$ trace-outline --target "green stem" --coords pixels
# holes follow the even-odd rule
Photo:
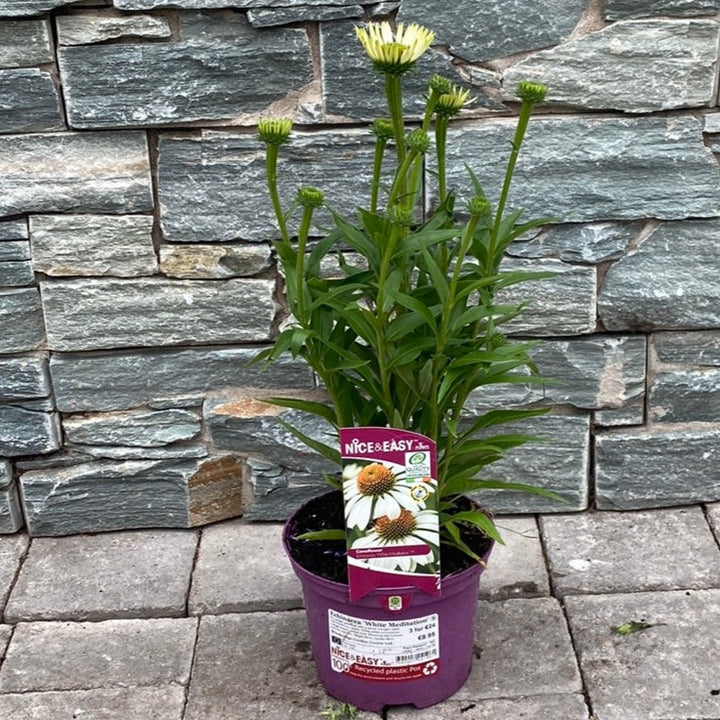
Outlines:
[[[402,195],[403,189],[407,187],[406,182],[408,172],[415,159],[422,155],[416,150],[411,150],[405,157],[398,169],[393,183],[388,201],[388,208],[392,207],[397,202],[404,203],[405,199]]]
[[[371,190],[371,213],[377,213],[377,207],[383,159],[387,143],[386,138],[378,138],[376,143],[374,160],[373,175]]]
[[[393,74],[386,74],[386,95],[395,138],[397,163],[398,169],[402,166],[406,156],[406,150],[404,124],[402,101],[402,91],[401,76]],[[398,174],[397,178],[401,178],[401,183],[399,195],[404,198],[405,196],[405,179]]]
[[[295,272],[295,287],[297,307],[296,317],[305,328],[307,325],[305,314],[305,305],[304,301],[305,285],[304,271],[305,257],[305,253],[313,212],[313,207],[304,207],[298,233],[298,241],[297,256]]]
[[[277,173],[278,145],[270,144],[266,146],[266,178],[269,192],[272,204],[283,241],[289,243],[289,237],[284,216],[282,210],[277,187]]]
[[[504,180],[497,208],[488,250],[488,262],[492,259],[495,253],[496,244],[515,168],[519,154],[529,122],[534,103],[527,101],[522,101],[511,152],[506,168]],[[491,268],[487,266],[486,271],[491,272]]]
[[[438,180],[438,185],[439,205],[445,202],[447,194],[446,167],[446,146],[447,132],[449,120],[446,115],[438,115],[435,127],[436,149]]]
[[[412,199],[412,203],[411,207],[415,207],[419,198],[422,186],[423,157],[417,157],[414,162],[410,182],[410,191]],[[427,102],[421,128],[426,132],[428,131],[437,102],[440,95],[436,90],[431,89]]]

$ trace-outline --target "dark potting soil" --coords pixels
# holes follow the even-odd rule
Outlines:
[[[341,491],[334,491],[317,497],[306,503],[301,513],[297,513],[288,533],[290,553],[296,562],[312,573],[339,583],[347,583],[347,571],[346,548],[344,540],[322,541],[297,539],[297,535],[321,530],[340,529],[344,527],[343,503]],[[470,567],[475,561],[457,548],[441,543],[441,573],[443,577]],[[492,541],[473,525],[461,524],[461,539],[481,558],[488,550]],[[477,508],[469,498],[459,498],[458,505],[460,510],[469,510]]]

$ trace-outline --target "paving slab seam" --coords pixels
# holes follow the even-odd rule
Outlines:
[[[197,568],[203,536],[203,528],[200,528],[197,534],[197,541],[193,557],[192,565],[188,580],[185,597],[184,616],[189,617],[191,616],[190,609],[190,602],[191,594],[195,577],[195,572]]]
[[[184,720],[186,713],[190,696],[190,690],[192,685],[193,677],[196,665],[197,650],[200,637],[200,633],[203,617],[200,616],[196,626],[195,637],[192,650],[189,672],[187,682],[184,688],[184,698],[180,718]],[[200,543],[198,543],[199,548]]]
[[[717,532],[712,521],[710,517],[710,507],[708,503],[706,503],[701,506],[706,521],[710,529],[711,534],[715,540],[715,542],[718,547],[718,551],[720,552],[720,527]]]
[[[543,528],[543,517],[539,514],[536,518],[538,529],[538,536],[543,556],[548,577],[550,596],[556,599],[560,605],[578,670],[580,677],[583,697],[589,712],[589,719],[591,720],[595,717],[594,710],[584,670],[581,662],[576,640],[573,634],[566,606],[563,597],[556,594],[556,591],[550,558],[546,542],[546,538]]]
[[[8,624],[6,618],[6,608],[18,581],[33,542],[32,538],[28,537],[28,541],[24,551],[20,556],[18,561],[16,570],[10,583],[3,602],[2,615],[3,622]]]

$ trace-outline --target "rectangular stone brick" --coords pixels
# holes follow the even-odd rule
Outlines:
[[[20,357],[6,358],[0,357],[0,402],[16,400],[47,397],[51,392],[47,361],[43,355],[35,354]]]
[[[4,240],[0,242],[0,262],[30,260],[30,245],[28,241],[24,240]]]
[[[0,91],[3,97],[3,104],[0,110],[0,133],[27,133],[58,130],[64,130],[65,126],[60,111],[58,92],[51,74],[37,68],[0,70]]]
[[[128,216],[83,215],[35,215],[30,218],[30,228],[33,265],[36,271],[53,276],[105,276],[128,277],[142,275],[151,275],[159,269],[152,238],[153,217],[148,215]]]
[[[197,625],[196,618],[175,618],[177,619],[108,620],[96,623],[56,622],[22,623],[16,628],[0,673],[0,691],[4,693],[42,691],[90,689],[117,686],[139,686],[182,685],[188,682]]]
[[[55,413],[44,412],[13,405],[0,405],[0,456],[13,457],[36,454],[46,454],[58,449],[61,443],[57,417]]]
[[[596,435],[595,469],[596,483],[596,502],[598,508],[622,510],[690,504],[720,500],[720,471],[716,460],[720,438],[720,430],[713,428],[612,431]]]
[[[4,329],[0,336],[0,354],[5,354],[36,350],[44,340],[45,332],[39,292],[36,287],[28,288],[0,291],[0,326]]]
[[[175,408],[182,399],[191,405],[201,405],[205,396],[229,388],[285,388],[306,390],[313,387],[313,375],[303,362],[286,358],[273,364],[266,369],[260,364],[248,364],[261,350],[257,347],[228,347],[217,348],[153,349],[92,354],[74,354],[54,353],[49,363],[58,408],[63,412],[122,410],[148,404],[159,406],[165,402]]]
[[[183,528],[196,526],[242,515],[242,469],[236,457],[226,455],[207,458],[172,460],[129,460],[125,461],[101,460],[57,467],[50,466],[24,472],[20,478],[29,533],[34,536],[62,535],[148,527]]]
[[[81,13],[70,15],[58,15],[55,20],[59,45],[84,45],[119,39],[140,38],[166,39],[171,37],[172,32],[167,18],[147,15],[127,15],[112,11],[106,12],[85,11]]]
[[[535,118],[530,123],[513,182],[508,207],[525,209],[525,217],[551,216],[562,222],[584,222],[609,219],[628,220],[641,218],[676,219],[692,217],[715,217],[720,215],[720,178],[715,160],[703,143],[701,122],[691,117],[654,117],[618,118],[557,116],[552,118]],[[460,196],[466,198],[471,188],[464,165],[467,161],[482,183],[486,193],[494,202],[499,193],[516,121],[507,119],[494,119],[487,121],[474,121],[451,127],[448,137],[448,185],[461,189]],[[433,191],[427,198],[431,206],[436,202]]]
[[[18,219],[14,220],[0,220],[0,237],[4,240],[27,240],[29,237],[28,224],[26,219]]]
[[[713,423],[720,421],[720,369],[706,369],[704,370],[681,370],[662,372],[655,377],[650,386],[649,404],[651,417],[655,422],[662,423],[706,422]]]
[[[147,142],[145,132],[109,132],[17,135],[0,138],[0,216],[31,212],[131,213],[148,211],[153,209]]]
[[[16,483],[12,482],[0,488],[0,534],[11,534],[15,533],[23,527],[25,523],[21,503]]]
[[[50,34],[47,20],[43,19],[21,20],[6,20],[0,23],[0,68],[28,67],[54,62],[54,57],[50,41]]]
[[[53,350],[70,351],[141,346],[224,344],[268,340],[276,308],[273,296],[274,282],[270,280],[178,281],[153,278],[136,280],[102,279],[45,281],[41,285],[49,345]]]
[[[677,365],[688,365],[702,367],[720,367],[720,330],[706,329],[708,330],[691,331],[659,332],[652,334],[652,348],[657,361],[664,364]]]
[[[59,60],[69,124],[76,128],[90,128],[140,126],[194,122],[201,120],[231,120],[263,110],[292,91],[299,91],[313,79],[309,41],[305,29],[288,28],[259,31],[251,27],[244,16],[238,13],[227,15],[195,13],[180,13],[179,40],[166,43],[124,43],[60,47]]]
[[[30,261],[7,261],[5,262],[0,262],[0,285],[9,287],[16,286],[22,286],[33,285],[35,278],[32,265]]]

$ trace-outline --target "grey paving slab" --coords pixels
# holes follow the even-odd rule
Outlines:
[[[8,647],[5,660],[0,671],[0,693],[24,693],[29,692],[175,684],[182,685],[188,682],[198,622],[196,618],[171,618],[173,619],[113,620],[98,622],[52,622],[22,623],[17,626]]]
[[[201,617],[185,720],[238,720],[238,708],[243,708],[243,718],[280,718],[284,720],[289,716],[306,718],[294,714],[296,709],[317,720],[318,713],[326,706],[327,698],[317,679],[311,653],[304,610],[271,613],[234,614]]]
[[[549,595],[549,580],[535,517],[506,516],[497,518],[496,523],[506,545],[496,544],[489,559],[487,568],[480,577],[480,597],[493,600],[506,599],[514,597],[532,597]]]
[[[27,535],[22,534],[0,536],[0,609],[4,607],[16,578],[20,564],[27,551],[29,541]]]
[[[589,720],[589,713],[582,694],[567,695],[543,695],[521,698],[469,701],[460,702],[452,700],[421,710],[406,707],[390,709],[387,716],[388,720],[401,720],[407,718],[415,720],[479,720]]]
[[[0,717],[17,720],[181,720],[185,697],[184,688],[176,686],[164,686],[162,687],[141,687],[34,693],[10,694],[0,695]]]
[[[479,699],[523,697],[538,695],[573,694],[581,692],[581,681],[564,615],[558,601],[552,597],[529,599],[512,599],[501,602],[480,601],[476,626],[476,658],[468,682],[453,698],[459,701],[475,701]]]
[[[698,590],[567,597],[565,601],[575,643],[577,647],[592,708],[599,720],[679,720],[712,719],[720,717],[720,644],[718,640],[718,619],[720,615],[720,590]],[[650,627],[628,635],[615,634],[612,629],[631,621],[647,623]]]
[[[557,596],[581,593],[602,593],[720,587],[720,552],[700,507],[634,512],[604,512],[541,517],[541,529],[545,539],[554,591]]]
[[[7,622],[47,619],[88,620],[142,617],[178,617],[184,615],[197,541],[197,532],[182,530],[154,530],[117,532],[94,535],[81,535],[53,538],[35,538],[6,607],[5,616]]]
[[[281,543],[282,526],[278,524],[248,524],[241,521],[230,521],[207,527],[203,530],[189,598],[189,613],[194,614],[216,614],[234,612],[264,611],[302,607],[301,587],[292,570]]]

